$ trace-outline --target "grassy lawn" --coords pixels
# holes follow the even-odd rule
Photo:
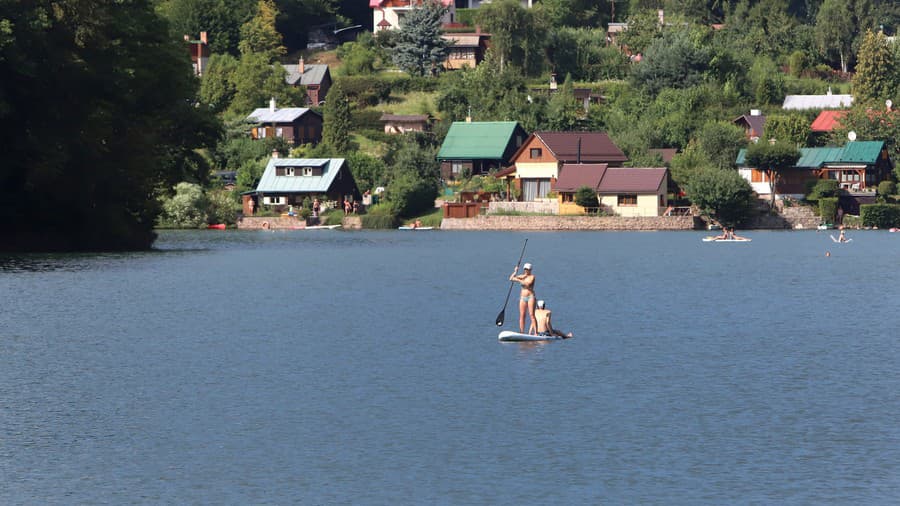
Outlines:
[[[422,226],[440,228],[443,215],[443,208],[435,208],[432,212],[419,216],[402,220],[404,225],[410,225],[416,221],[416,219],[420,220]]]
[[[387,101],[376,106],[379,111],[403,115],[428,114],[436,117],[439,115],[435,104],[437,99],[437,93],[433,92],[426,92],[414,91],[406,94],[392,95]]]

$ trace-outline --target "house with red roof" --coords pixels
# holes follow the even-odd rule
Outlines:
[[[593,210],[583,208],[575,203],[575,194],[581,187],[589,187],[597,193],[598,197],[597,209],[609,214],[621,216],[661,216],[668,206],[667,195],[668,172],[667,168],[634,168],[610,167],[606,164],[563,164],[553,189],[559,196],[560,205],[559,214],[582,214]]]
[[[605,132],[533,132],[511,158],[512,165],[495,176],[505,178],[510,191],[514,186],[520,196],[519,201],[531,201],[546,198],[559,177],[560,169],[564,164],[605,164],[609,167],[620,167],[628,158],[612,141]]]
[[[811,131],[815,134],[827,133],[831,132],[835,129],[840,127],[840,119],[846,115],[849,111],[845,110],[822,110],[811,124]]]

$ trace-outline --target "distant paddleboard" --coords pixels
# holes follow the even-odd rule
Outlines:
[[[339,224],[335,225],[322,225],[308,226],[304,228],[307,230],[314,230],[331,229],[335,229],[341,227],[341,226],[342,225]]]
[[[503,331],[499,333],[498,338],[500,342],[523,342],[546,341],[562,340],[565,338],[554,336],[545,336],[525,334],[509,331]]]
[[[424,227],[426,226],[419,227],[405,226],[401,226],[397,228],[400,230],[433,230],[433,227]]]
[[[726,242],[739,243],[750,242],[753,240],[748,238],[742,239],[722,239],[715,237],[704,237],[702,240],[705,242]]]
[[[833,242],[837,243],[844,242],[850,242],[854,239],[850,238],[845,238],[845,240],[844,241],[840,241],[839,239],[832,235],[830,235],[831,238]]]

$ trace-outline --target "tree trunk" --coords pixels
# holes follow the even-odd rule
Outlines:
[[[775,177],[775,171],[771,169],[768,171],[768,175],[770,184],[770,193],[771,197],[770,208],[775,210],[775,199],[776,201],[775,194],[776,190]]]

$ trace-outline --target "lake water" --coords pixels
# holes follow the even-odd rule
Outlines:
[[[834,244],[825,232],[748,232],[750,244],[702,243],[700,232],[582,233],[259,231],[162,232],[156,251],[130,254],[0,256],[0,504],[184,503],[188,504],[884,504],[900,499],[900,362],[896,303],[900,297],[900,233],[850,231],[850,244]],[[575,332],[575,339],[539,345],[499,344],[494,322],[510,286],[507,280],[527,236],[526,261],[533,262],[539,298],[546,299],[557,327]],[[507,309],[505,330],[517,326],[516,290]]]

